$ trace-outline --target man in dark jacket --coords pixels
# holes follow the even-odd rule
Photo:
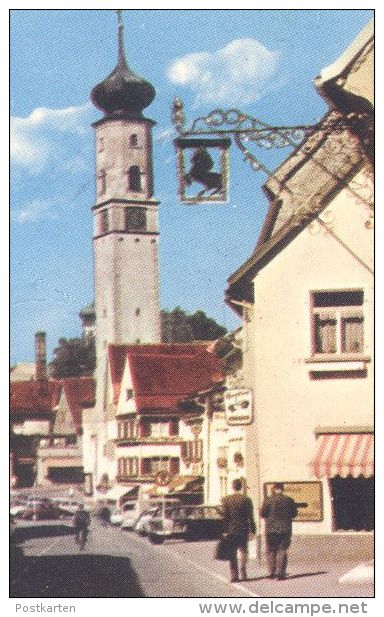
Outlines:
[[[292,519],[296,517],[298,511],[297,506],[294,500],[283,493],[285,486],[281,483],[274,483],[271,496],[267,497],[262,506],[260,513],[265,520],[265,524],[267,555],[270,577],[282,580],[286,578],[287,558],[287,552],[291,542],[292,532]]]
[[[234,493],[223,498],[222,503],[222,507],[224,523],[223,530],[225,535],[229,538],[231,547],[230,558],[230,582],[236,582],[247,579],[246,568],[248,549],[248,541],[250,534],[256,534],[256,527],[253,512],[253,505],[251,499],[242,493],[243,484],[242,480],[238,479],[233,481],[232,485]],[[240,555],[240,580],[239,575],[238,550]]]
[[[73,524],[75,531],[75,542],[81,546],[85,544],[88,537],[90,522],[90,515],[88,511],[84,509],[84,504],[80,504],[74,516],[73,520]]]

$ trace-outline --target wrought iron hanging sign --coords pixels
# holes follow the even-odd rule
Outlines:
[[[229,148],[232,141],[228,138],[213,139],[207,138],[200,139],[179,137],[174,140],[177,158],[177,168],[179,184],[179,198],[181,202],[189,204],[214,203],[224,203],[228,201],[229,185]]]

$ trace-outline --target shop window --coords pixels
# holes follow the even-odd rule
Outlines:
[[[128,172],[128,187],[130,191],[137,192],[141,192],[142,188],[141,183],[141,174],[140,169],[137,165],[130,167],[129,171]]]
[[[312,321],[313,343],[313,353],[317,355],[321,354],[326,355],[361,355],[364,350],[363,290],[337,291],[315,292],[312,295]]]

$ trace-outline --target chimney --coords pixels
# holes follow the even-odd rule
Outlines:
[[[35,335],[35,377],[37,382],[47,381],[48,377],[47,372],[47,362],[46,339],[46,332],[37,332]]]

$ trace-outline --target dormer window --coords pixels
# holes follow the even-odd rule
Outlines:
[[[129,171],[128,172],[128,189],[133,192],[141,192],[142,188],[141,183],[141,176],[140,169],[137,165],[130,167]]]

